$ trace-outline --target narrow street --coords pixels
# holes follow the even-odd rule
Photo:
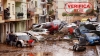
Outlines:
[[[58,41],[55,43],[56,42],[52,43],[54,42],[41,43],[37,43],[33,44],[36,46],[32,47],[18,48],[17,48],[13,46],[9,46],[4,44],[0,44],[0,56],[25,56],[26,54],[26,56],[31,54],[35,56],[99,56],[100,52],[99,49],[100,51],[100,46],[88,46],[86,47],[86,51],[80,52],[73,52],[72,49],[72,44],[70,42],[66,41]]]

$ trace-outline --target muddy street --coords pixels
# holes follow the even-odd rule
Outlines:
[[[72,44],[67,41],[55,41],[57,42],[53,42],[41,43],[35,43],[35,45],[36,46],[32,47],[18,48],[13,46],[9,46],[4,44],[0,44],[0,56],[30,56],[28,55],[32,56],[30,55],[37,56],[100,56],[98,54],[98,50],[100,50],[100,46],[88,46],[86,47],[86,51],[80,52],[76,52],[72,51]]]

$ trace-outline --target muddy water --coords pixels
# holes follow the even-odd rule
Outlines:
[[[70,43],[66,41],[62,41],[58,42],[60,41],[56,41],[54,42],[40,43],[36,43],[34,47],[21,48],[17,48],[13,46],[3,45],[5,44],[0,44],[0,56],[98,56],[97,53],[96,46],[87,46],[86,49],[87,47],[86,51],[82,52],[73,52],[72,49],[72,44],[68,44]]]
[[[86,51],[80,52],[74,52],[74,56],[98,56],[97,49],[96,51],[96,46],[87,46],[86,49]]]

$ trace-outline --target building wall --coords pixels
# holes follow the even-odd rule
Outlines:
[[[62,13],[67,11],[64,10],[64,3],[66,3],[62,0],[58,0],[57,6],[58,4],[58,10],[57,8],[58,12],[58,17],[61,21],[63,18]]]
[[[2,19],[2,15],[0,15],[0,22]]]
[[[7,8],[7,0],[4,0],[3,7],[4,5],[4,9]]]

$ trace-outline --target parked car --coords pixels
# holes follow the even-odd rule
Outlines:
[[[31,30],[36,33],[45,35],[49,35],[49,33],[48,29],[38,28],[34,28],[36,29]]]
[[[84,36],[88,42],[88,44],[93,45],[96,43],[100,44],[100,37],[94,33],[85,33]]]
[[[28,43],[28,41],[32,40],[29,35],[28,35],[25,33],[14,33],[15,37],[17,37],[17,41],[15,43],[16,47],[23,47],[28,46],[33,43]],[[34,41],[33,40],[33,42],[34,42]]]
[[[42,41],[46,40],[45,39],[43,36],[35,32],[31,31],[25,31],[25,33],[26,33],[33,39],[37,42]]]

